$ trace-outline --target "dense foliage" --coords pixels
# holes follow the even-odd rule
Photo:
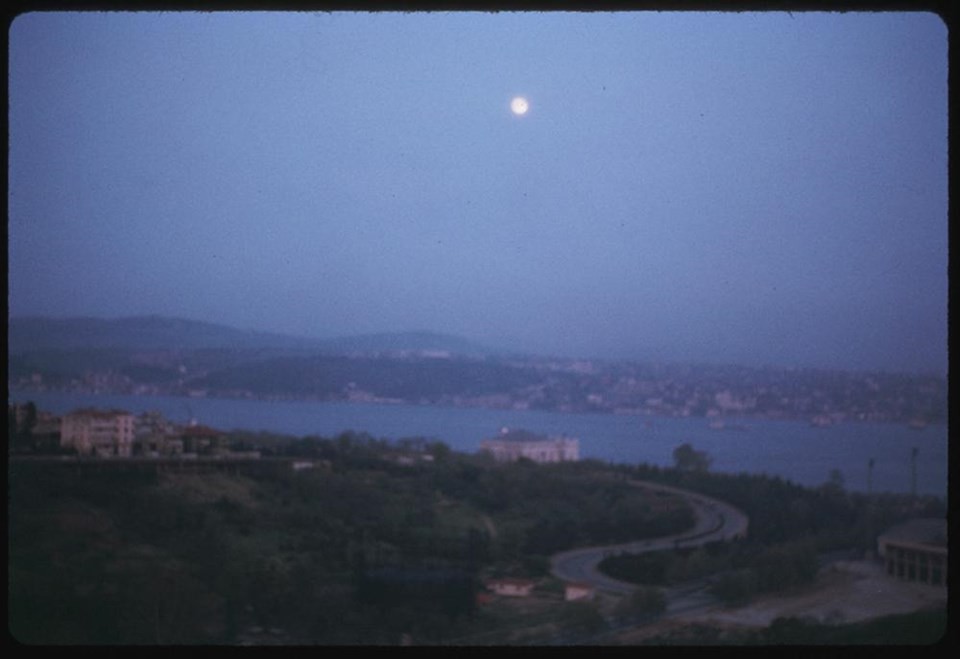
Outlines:
[[[256,470],[233,473],[158,473],[122,467],[77,471],[67,465],[12,464],[10,475],[10,628],[15,638],[25,643],[235,643],[249,628],[271,629],[285,642],[352,643],[395,643],[403,632],[422,640],[437,640],[469,630],[473,593],[482,575],[546,573],[548,553],[582,543],[603,542],[681,530],[692,522],[690,511],[676,499],[650,500],[602,465],[590,463],[550,466],[525,463],[502,465],[452,452],[442,444],[414,439],[394,445],[350,432],[334,439],[237,435],[233,442],[312,462],[313,469]]]
[[[601,570],[617,578],[639,584],[665,586],[708,577],[712,579],[711,592],[722,600],[741,604],[757,594],[782,591],[813,582],[818,572],[818,557],[822,552],[844,550],[860,557],[875,550],[876,537],[882,530],[909,517],[946,515],[944,503],[936,498],[918,499],[901,495],[869,496],[844,492],[841,483],[829,482],[819,488],[805,488],[777,477],[742,474],[712,474],[701,468],[662,469],[645,465],[621,468],[633,477],[679,486],[712,496],[737,506],[750,518],[747,540],[729,544],[717,544],[679,552],[669,551],[635,555],[610,556],[601,563]]]
[[[895,645],[932,646],[938,644],[950,647],[952,639],[948,637],[947,614],[945,610],[932,610],[883,617],[858,623],[836,624],[801,618],[777,618],[768,627],[759,630],[727,629],[697,624],[675,629],[669,633],[645,639],[643,644],[660,646],[667,645],[754,646],[891,646]]]
[[[840,548],[871,550],[876,532],[908,516],[944,514],[942,501],[851,495],[836,486],[809,490],[775,478],[582,462],[551,465],[495,463],[487,457],[463,455],[438,442],[415,438],[392,443],[355,433],[302,439],[238,432],[230,438],[233,449],[260,449],[263,467],[201,473],[140,471],[122,465],[79,472],[72,462],[37,465],[25,459],[11,463],[9,486],[9,626],[15,638],[26,643],[95,644],[242,643],[255,628],[277,643],[395,643],[406,633],[423,643],[475,637],[485,624],[503,624],[496,614],[476,614],[470,595],[486,576],[546,576],[551,553],[576,546],[621,542],[682,532],[693,524],[692,512],[679,498],[650,496],[629,482],[641,478],[686,487],[736,504],[751,517],[748,540],[685,551],[610,558],[604,569],[650,586],[617,608],[616,616],[655,615],[665,605],[659,586],[710,576],[715,594],[731,601],[807,583],[816,572],[818,552]],[[604,625],[591,604],[562,605],[549,620],[568,634],[593,634]],[[290,462],[271,462],[276,457],[295,458],[311,468],[294,472]]]

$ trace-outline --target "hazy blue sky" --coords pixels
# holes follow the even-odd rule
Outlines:
[[[420,329],[459,334],[488,344],[567,355],[946,372],[947,321],[947,30],[932,14],[536,14],[33,13],[18,17],[10,29],[9,307],[11,315],[87,316],[171,315],[271,331],[318,336]],[[529,99],[529,113],[515,117],[508,106],[516,94]]]

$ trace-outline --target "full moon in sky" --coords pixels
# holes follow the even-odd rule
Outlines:
[[[528,111],[529,107],[528,101],[522,97],[516,97],[512,99],[510,105],[511,111],[517,116],[524,115]]]

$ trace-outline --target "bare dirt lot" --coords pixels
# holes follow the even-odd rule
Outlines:
[[[822,569],[815,584],[791,594],[759,598],[746,606],[737,608],[715,607],[679,615],[621,637],[624,643],[635,642],[681,626],[696,623],[724,628],[765,627],[778,617],[801,617],[834,624],[859,622],[868,619],[946,605],[948,589],[898,581],[885,575],[880,564],[866,561],[837,562]]]

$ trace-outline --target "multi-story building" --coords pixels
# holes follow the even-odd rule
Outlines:
[[[578,439],[561,436],[544,436],[523,430],[513,430],[503,427],[497,437],[481,441],[480,449],[490,453],[499,462],[513,462],[523,457],[539,463],[551,463],[579,460],[579,443]]]
[[[210,427],[192,423],[180,431],[183,444],[183,452],[188,453],[193,453],[207,455],[221,455],[229,452],[224,433]]]
[[[89,409],[80,409],[62,417],[60,423],[60,447],[72,448],[80,455],[113,456],[127,457],[131,455],[135,432],[134,415],[120,410],[104,411]]]
[[[165,455],[180,455],[183,451],[183,441],[178,430],[175,425],[169,422],[158,412],[145,412],[136,417],[135,426],[134,454],[153,457]]]

